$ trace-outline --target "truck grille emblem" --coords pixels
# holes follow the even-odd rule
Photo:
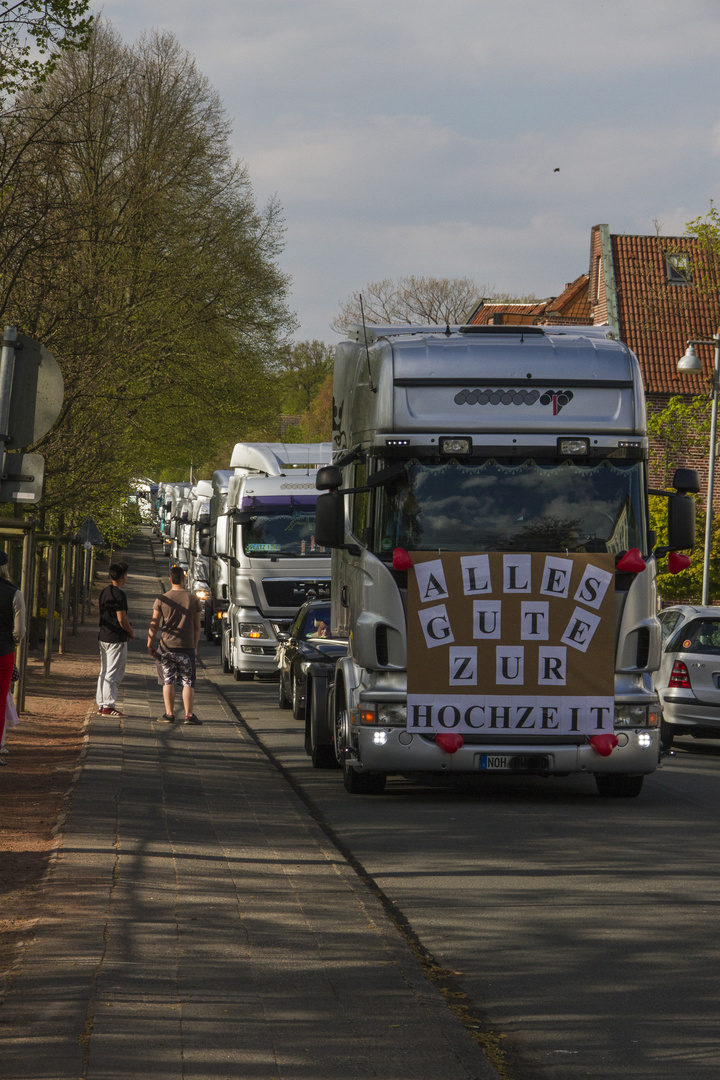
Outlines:
[[[544,406],[552,405],[553,416],[559,414],[562,408],[572,400],[573,396],[572,391],[566,390],[561,391],[549,390],[542,392],[537,389],[486,389],[464,389],[457,394],[454,399],[459,406],[463,404],[531,406],[539,400],[540,404]]]

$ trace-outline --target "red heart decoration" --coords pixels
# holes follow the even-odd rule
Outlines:
[[[616,569],[623,572],[638,573],[646,569],[646,564],[642,557],[639,548],[633,548],[626,552],[616,565]]]
[[[603,757],[609,757],[614,749],[618,744],[618,739],[616,735],[609,733],[604,733],[591,737],[589,741],[594,750]]]
[[[464,745],[464,738],[460,734],[451,732],[436,734],[435,741],[447,754],[453,754]]]
[[[411,558],[407,551],[401,548],[395,548],[393,552],[392,565],[397,570],[408,570],[414,565]]]
[[[672,574],[676,574],[681,572],[691,566],[691,559],[689,555],[671,551],[668,557],[668,571]]]

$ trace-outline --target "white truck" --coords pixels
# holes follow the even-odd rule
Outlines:
[[[165,513],[163,537],[164,552],[174,561],[178,561],[181,549],[182,527],[187,518],[188,511],[187,500],[191,485],[186,482],[167,485],[165,492]]]
[[[697,473],[678,469],[669,498],[669,546],[658,550],[648,525],[647,438],[644,394],[637,359],[604,328],[483,326],[479,327],[358,327],[337,348],[334,376],[333,465],[318,472],[316,540],[332,550],[332,628],[348,634],[349,650],[333,670],[311,669],[308,681],[305,744],[316,768],[342,766],[345,788],[352,793],[382,793],[388,774],[508,773],[549,775],[592,774],[601,795],[635,796],[660,759],[660,712],[648,675],[659,665],[660,633],[656,612],[656,559],[693,544]]]
[[[233,450],[227,497],[229,578],[228,583],[228,606],[221,643],[224,670],[233,672],[237,681],[259,675],[275,675],[278,632],[285,631],[306,599],[330,597],[330,556],[315,540],[315,506],[318,496],[315,479],[318,468],[330,462],[331,444],[261,444],[237,443]],[[219,528],[216,532],[216,544],[221,544]]]
[[[209,559],[205,551],[205,542],[210,534],[210,502],[212,494],[212,485],[210,481],[196,480],[191,490],[189,500],[189,519],[186,526],[187,588],[197,596],[201,603],[204,618],[207,618],[207,605],[210,599],[209,568]]]
[[[204,624],[206,638],[220,644],[222,639],[223,627],[229,604],[229,588],[230,572],[229,553],[231,545],[233,526],[233,518],[228,514],[227,499],[230,478],[233,474],[231,470],[215,470],[211,481],[212,489],[209,518],[209,534],[202,539],[202,552],[208,557],[209,569],[209,586],[210,596],[207,602]]]

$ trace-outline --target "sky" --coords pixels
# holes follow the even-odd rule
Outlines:
[[[607,222],[612,233],[683,235],[686,222],[705,214],[720,191],[720,2],[713,0],[295,0],[106,0],[101,12],[129,44],[154,27],[171,31],[217,90],[233,124],[233,151],[247,166],[258,205],[277,195],[286,220],[286,243],[279,265],[292,279],[290,303],[297,316],[296,340],[339,341],[330,324],[343,302],[369,282],[415,275],[474,279],[482,296],[495,292],[552,297],[588,268],[591,226]]]

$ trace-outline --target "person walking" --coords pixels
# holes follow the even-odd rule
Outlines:
[[[5,729],[7,700],[10,689],[15,661],[15,649],[25,635],[25,607],[22,592],[9,580],[8,555],[4,552],[0,552],[0,746],[3,742]],[[4,754],[0,759],[0,765],[8,765]]]
[[[129,568],[127,563],[117,562],[109,566],[110,584],[103,589],[99,597],[99,613],[100,627],[98,635],[101,665],[97,686],[96,698],[98,707],[97,712],[104,716],[119,717],[124,714],[117,707],[118,690],[125,673],[127,657],[128,641],[135,637],[128,615],[127,599],[123,589],[126,582]]]
[[[175,681],[181,681],[186,724],[202,724],[194,712],[194,690],[196,678],[196,653],[200,635],[201,617],[199,599],[185,588],[185,572],[179,565],[173,565],[169,572],[171,589],[154,601],[152,620],[148,632],[147,647],[149,652],[161,666],[163,682],[163,695],[165,712],[157,721],[171,723],[175,722],[174,708],[175,702]],[[162,622],[162,630],[160,636],[159,649],[154,646]]]

